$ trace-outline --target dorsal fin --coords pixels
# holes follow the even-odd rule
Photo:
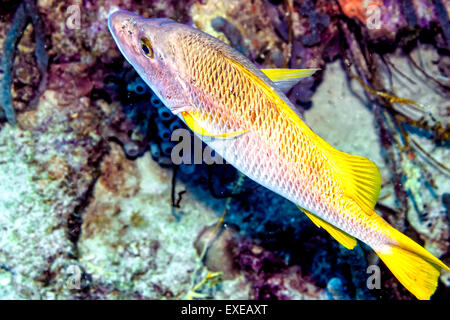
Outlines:
[[[357,243],[356,239],[352,236],[343,231],[311,213],[303,208],[299,207],[299,209],[303,211],[312,221],[316,226],[324,228],[333,238],[345,247],[350,250],[355,247]]]
[[[262,72],[275,83],[276,87],[285,93],[286,93],[302,79],[302,78],[310,76],[320,69],[261,69]]]

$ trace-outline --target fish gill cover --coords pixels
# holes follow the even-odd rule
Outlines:
[[[449,227],[450,185],[449,181],[450,49],[449,3],[444,1],[331,1],[293,0],[121,1],[5,1],[0,8],[0,121],[0,298],[89,299],[184,299],[415,299],[362,242],[350,252],[300,214],[295,205],[240,174],[229,164],[173,163],[170,153],[177,144],[171,134],[187,126],[169,111],[120,54],[107,28],[108,14],[120,8],[147,17],[165,17],[194,26],[226,42],[262,68],[321,68],[313,77],[302,79],[287,95],[307,123],[318,134],[339,150],[368,157],[379,166],[383,183],[376,210],[393,225],[449,265]],[[434,299],[449,299],[450,274],[442,273]],[[367,285],[373,270],[380,270],[380,287]],[[203,150],[206,146],[191,135],[192,143]]]

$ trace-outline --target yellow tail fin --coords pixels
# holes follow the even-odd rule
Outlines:
[[[429,300],[436,289],[439,276],[442,269],[450,272],[450,269],[442,262],[421,246],[408,237],[389,225],[391,237],[399,243],[395,244],[387,244],[382,250],[375,250],[378,255],[399,281],[412,293],[420,300]]]

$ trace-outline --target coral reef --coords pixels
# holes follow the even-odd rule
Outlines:
[[[17,9],[10,29],[3,45],[3,52],[0,64],[0,72],[1,76],[0,83],[0,105],[2,106],[4,115],[10,124],[15,125],[16,121],[12,103],[12,72],[15,54],[17,45],[27,25],[28,18],[32,23],[34,32],[36,65],[41,75],[41,83],[35,98],[38,98],[46,84],[46,74],[48,62],[48,55],[45,48],[45,42],[43,30],[43,25],[35,4],[32,0],[28,0],[22,2]],[[29,71],[22,68],[16,71],[24,75]],[[29,100],[30,106],[36,103]],[[21,81],[28,84],[30,81]]]
[[[0,173],[1,205],[0,259],[2,279],[10,284],[2,289],[6,297],[17,298],[68,298],[72,296],[65,283],[69,266],[78,264],[76,241],[80,231],[76,222],[82,210],[84,201],[89,195],[90,185],[97,177],[95,165],[101,158],[103,151],[101,136],[95,134],[95,128],[85,124],[82,127],[72,113],[76,108],[80,114],[84,113],[84,117],[97,116],[88,104],[75,101],[67,108],[59,107],[55,91],[47,90],[36,110],[23,113],[18,116],[18,122],[24,128],[18,129],[6,124],[0,132],[0,149],[1,159]]]
[[[113,144],[109,154],[102,163],[100,176],[93,190],[93,199],[83,215],[82,233],[78,243],[80,264],[92,277],[89,289],[93,298],[181,298],[190,288],[190,274],[194,269],[198,258],[193,243],[202,228],[202,223],[211,224],[216,218],[214,212],[202,203],[195,200],[189,191],[183,196],[183,209],[184,213],[179,221],[172,215],[170,196],[170,171],[161,169],[148,155],[134,161],[128,160],[119,146]],[[184,188],[180,183],[179,188]]]
[[[449,119],[449,3],[444,1],[415,1],[408,7],[405,1],[302,0],[154,1],[36,1],[26,0],[18,4],[8,0],[1,9],[0,32],[1,63],[0,102],[5,118],[0,121],[0,298],[72,299],[413,299],[364,243],[349,252],[312,223],[293,204],[241,175],[230,164],[173,164],[170,155],[175,143],[170,139],[174,130],[187,127],[164,106],[122,57],[107,28],[106,20],[110,12],[121,7],[147,17],[165,17],[192,24],[228,43],[262,67],[321,68],[320,72],[296,85],[288,94],[311,129],[340,150],[370,158],[379,166],[384,183],[376,210],[387,220],[449,264]],[[366,287],[368,265],[379,265],[383,288],[371,290]],[[449,299],[450,277],[444,273],[434,298]]]

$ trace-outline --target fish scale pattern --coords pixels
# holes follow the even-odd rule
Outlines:
[[[183,53],[186,69],[184,73],[190,77],[186,81],[192,103],[197,109],[201,126],[215,134],[248,130],[246,133],[234,139],[229,139],[224,143],[211,143],[215,150],[236,167],[254,180],[284,196],[294,202],[311,211],[333,214],[332,206],[343,192],[325,153],[299,126],[288,118],[278,107],[271,97],[266,94],[256,83],[227,60],[227,54],[223,48],[212,42],[205,44],[205,39],[195,33],[182,34],[179,43]],[[333,221],[336,217],[323,217]]]
[[[320,150],[287,116],[282,113],[272,99],[248,77],[228,62],[220,48],[205,45],[204,41],[198,34],[186,34],[179,42],[183,49],[187,69],[185,73],[191,75],[189,88],[192,104],[196,107],[201,119],[201,125],[209,131],[217,134],[227,132],[246,130],[250,132],[228,142],[235,147],[226,152],[239,154],[236,165],[244,172],[254,176],[259,181],[263,179],[273,181],[277,186],[271,185],[285,194],[290,194],[289,198],[294,199],[305,194],[304,187],[327,194],[322,188],[332,187],[323,174],[330,174],[331,170]],[[328,193],[339,193],[332,189]]]

